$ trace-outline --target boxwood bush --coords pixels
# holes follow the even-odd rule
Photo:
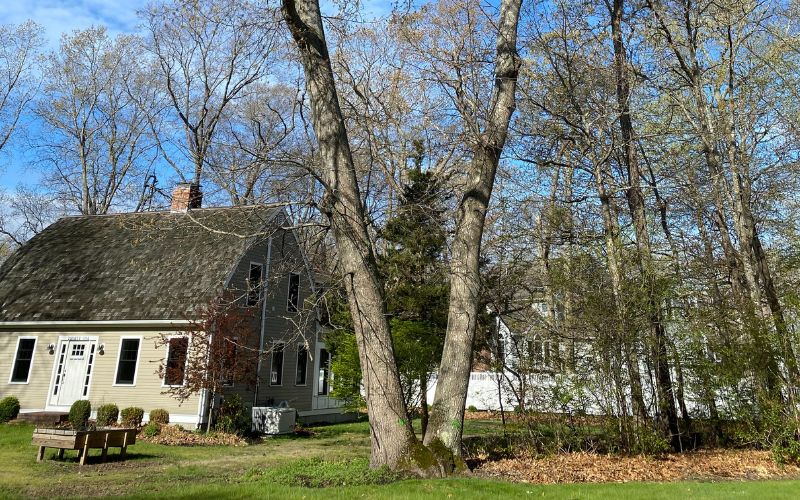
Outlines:
[[[121,418],[123,426],[128,427],[132,427],[136,428],[141,427],[142,422],[144,415],[144,410],[139,407],[130,407],[124,408],[121,412]]]
[[[102,405],[98,408],[97,413],[96,421],[98,426],[110,426],[116,424],[119,416],[119,410],[116,404],[111,403]]]
[[[69,422],[74,430],[82,430],[86,428],[91,414],[91,403],[87,400],[78,400],[73,403],[70,409],[69,416]]]
[[[154,424],[165,425],[169,423],[169,412],[164,409],[155,409],[149,412],[149,422]]]
[[[13,396],[9,396],[0,400],[0,423],[4,423],[14,419],[18,416],[20,408],[20,404],[18,399]]]

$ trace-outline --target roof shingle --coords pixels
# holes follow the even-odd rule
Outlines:
[[[255,206],[249,207],[199,209],[184,213],[158,212],[62,218],[38,234],[9,257],[0,268],[0,321],[83,321],[181,319],[193,316],[201,306],[209,302],[225,284],[230,273],[247,247],[265,236],[266,227],[282,209]]]

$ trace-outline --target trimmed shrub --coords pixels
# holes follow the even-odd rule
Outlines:
[[[137,407],[130,407],[124,408],[121,412],[121,417],[123,426],[128,427],[132,427],[136,428],[141,427],[144,415],[144,409]]]
[[[476,406],[472,405],[471,405],[466,409],[471,412],[476,412],[478,411]]]
[[[150,422],[142,428],[142,435],[146,437],[154,437],[160,434],[160,425],[154,422]]]
[[[116,424],[119,416],[119,410],[116,404],[111,403],[102,405],[98,408],[97,413],[96,422],[98,426],[108,426]]]
[[[14,419],[18,416],[20,408],[20,404],[18,399],[13,396],[9,396],[0,400],[0,423],[4,423]]]
[[[87,400],[78,400],[73,403],[69,412],[69,422],[74,430],[82,430],[86,428],[91,414],[91,403]]]
[[[155,409],[149,412],[149,422],[154,424],[165,425],[169,423],[169,412],[164,409]]]

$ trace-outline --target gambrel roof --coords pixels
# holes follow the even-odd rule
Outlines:
[[[259,206],[197,209],[182,213],[152,212],[94,216],[65,217],[54,223],[22,246],[0,266],[0,322],[19,321],[103,321],[185,319],[195,316],[199,308],[213,299],[226,284],[230,273],[248,247],[266,236],[267,229],[282,209]]]

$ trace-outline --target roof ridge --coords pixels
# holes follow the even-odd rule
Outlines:
[[[165,210],[133,212],[119,212],[100,214],[70,214],[62,216],[61,219],[72,218],[70,219],[87,218],[92,218],[109,217],[129,215],[139,215],[172,214],[179,215],[204,211],[221,210],[236,210],[255,209],[259,208],[266,209],[280,209],[285,206],[279,205],[272,206],[268,204],[254,204],[252,205],[234,205],[228,206],[206,207],[191,209],[186,212],[177,212],[169,210]]]

